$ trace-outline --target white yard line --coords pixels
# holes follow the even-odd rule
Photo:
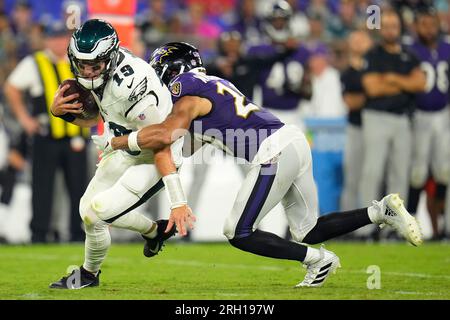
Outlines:
[[[159,263],[179,265],[187,266],[202,267],[213,267],[231,269],[246,269],[261,270],[282,271],[288,269],[295,268],[293,267],[282,267],[263,265],[255,265],[237,264],[215,263],[207,263],[200,261],[190,260],[163,259],[165,260],[158,261]],[[418,278],[430,278],[450,280],[450,275],[436,275],[420,273],[396,272],[385,271],[381,270],[382,275],[399,276]],[[340,273],[366,274],[365,270],[358,271],[356,270],[346,270],[342,268],[337,271]]]

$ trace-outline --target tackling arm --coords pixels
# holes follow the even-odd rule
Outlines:
[[[167,146],[159,150],[154,150],[154,157],[155,165],[163,178],[164,182],[171,206],[171,212],[168,224],[165,232],[169,232],[174,224],[176,225],[177,229],[181,236],[187,235],[187,230],[186,225],[191,229],[193,229],[193,224],[196,220],[196,218],[187,204],[178,174],[172,158],[170,146]]]
[[[184,96],[174,104],[172,111],[162,123],[148,126],[140,130],[137,135],[137,144],[142,149],[151,149],[158,150],[170,145],[173,142],[185,134],[193,120],[199,116],[205,115],[210,112],[212,105],[210,101],[204,98],[193,96]],[[112,149],[128,149],[128,135],[112,138]]]

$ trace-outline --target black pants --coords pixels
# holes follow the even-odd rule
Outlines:
[[[65,183],[70,199],[70,225],[71,241],[77,241],[84,240],[84,234],[81,228],[81,219],[79,215],[79,202],[85,190],[87,183],[87,152],[85,147],[80,151],[73,151],[69,138],[57,140],[46,137],[36,136],[33,138],[32,151],[32,218],[30,226],[32,233],[32,242],[46,242],[50,226],[54,191],[55,175],[57,168],[63,169]],[[63,214],[57,212],[54,214]],[[59,194],[58,190],[55,195]]]

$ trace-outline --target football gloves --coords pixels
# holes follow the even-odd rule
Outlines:
[[[113,151],[112,144],[111,146],[111,141],[114,136],[113,132],[110,130],[108,122],[105,122],[104,127],[104,131],[102,135],[94,135],[91,137],[97,149],[101,152],[100,156],[103,157],[107,155],[109,153]]]

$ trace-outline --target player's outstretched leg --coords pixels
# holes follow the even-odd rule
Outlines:
[[[367,209],[372,222],[379,224],[380,226],[387,225],[392,227],[409,242],[415,246],[422,244],[422,235],[420,227],[416,219],[412,216],[409,213],[404,206],[403,201],[398,194],[389,194],[380,201],[373,201],[373,205]]]
[[[422,244],[422,237],[419,225],[415,219],[408,212],[404,206],[403,202],[397,194],[391,194],[378,201],[374,201],[371,207],[352,210],[351,211],[331,213],[320,217],[315,225],[300,242],[308,244],[318,244],[353,231],[372,223],[382,225],[386,224],[391,226],[395,229],[412,244],[416,246]],[[295,206],[288,209],[293,210]]]
[[[171,237],[176,234],[177,230],[175,224],[168,233],[164,232],[167,227],[168,220],[156,220],[157,228],[157,234],[154,238],[150,238],[143,235],[142,236],[146,241],[144,245],[144,249],[143,252],[144,256],[148,257],[152,257],[158,254],[162,249],[164,245],[164,241],[168,240]]]
[[[80,289],[88,287],[92,287],[99,286],[99,276],[101,272],[100,269],[96,275],[93,274],[84,269],[82,265],[79,269],[75,269],[68,275],[63,277],[59,280],[50,284],[48,288],[55,289]]]
[[[257,229],[248,236],[242,236],[238,233],[233,239],[229,239],[230,244],[241,250],[263,256],[279,259],[284,259],[298,261],[302,263],[307,269],[307,273],[303,281],[295,287],[319,287],[323,285],[328,277],[341,265],[338,257],[334,253],[323,248],[317,249],[284,239],[275,234]]]
[[[304,280],[295,286],[296,288],[303,287],[318,287],[322,286],[330,274],[336,273],[336,269],[341,267],[339,257],[332,252],[321,247],[319,251],[319,257],[315,258],[310,258],[308,262],[305,258],[304,265],[307,270]]]

